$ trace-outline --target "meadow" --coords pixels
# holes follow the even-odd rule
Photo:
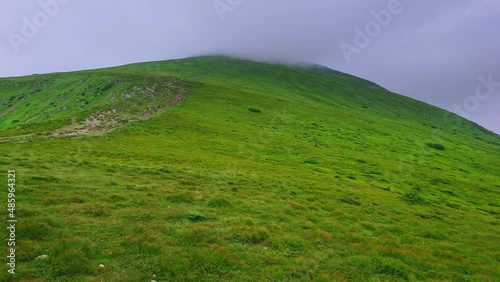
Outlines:
[[[15,275],[8,273],[5,263],[0,274],[1,281],[451,281],[500,281],[500,196],[500,136],[462,118],[433,106],[393,93],[371,82],[319,66],[290,66],[254,62],[222,57],[198,57],[180,60],[144,63],[104,69],[0,79],[0,163],[3,185],[7,184],[7,170],[16,170],[17,261]],[[7,218],[7,188],[2,190]],[[4,258],[9,253],[5,239]],[[10,235],[4,227],[4,238]]]

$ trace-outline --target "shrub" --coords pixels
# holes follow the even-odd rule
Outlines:
[[[101,92],[103,92],[113,87],[114,86],[111,82],[111,84],[106,85],[101,88]]]
[[[340,199],[340,201],[345,203],[347,204],[359,206],[361,205],[361,202],[359,202],[351,198],[344,198]]]
[[[375,271],[380,274],[389,276],[399,280],[399,279],[406,280],[409,278],[407,269],[406,269],[405,265],[402,265],[399,261],[392,259],[386,258],[382,259],[374,258],[372,260],[372,265]]]
[[[411,190],[403,195],[403,199],[408,202],[412,204],[426,204],[426,201],[420,196],[421,188],[419,187],[413,187]]]
[[[171,168],[167,167],[163,167],[159,169],[160,172],[167,173],[172,173],[173,171]]]
[[[439,150],[444,150],[445,148],[445,146],[440,144],[434,143],[427,143],[426,145],[432,148]]]
[[[193,222],[198,222],[203,221],[207,219],[205,215],[200,212],[196,211],[188,211],[185,215],[185,217],[189,220]]]
[[[248,110],[252,112],[259,113],[263,112],[259,109],[257,108],[249,108]]]

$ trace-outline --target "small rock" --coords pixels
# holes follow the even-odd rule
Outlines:
[[[153,274],[153,277],[156,277],[156,274]]]
[[[105,267],[104,264],[99,264],[100,269],[101,268],[104,268]]]
[[[41,255],[35,258],[38,259],[44,259],[48,257],[48,255],[44,254],[42,255]]]
[[[151,280],[151,282],[158,282],[155,280]]]
[[[268,250],[268,247],[263,247],[264,250]]]

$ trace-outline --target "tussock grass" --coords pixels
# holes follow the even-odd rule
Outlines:
[[[16,279],[26,281],[330,281],[496,281],[500,279],[498,267],[498,197],[499,137],[468,122],[434,107],[389,92],[370,82],[323,68],[296,68],[215,57],[201,57],[175,61],[144,63],[100,70],[0,79],[0,169],[16,169],[19,227],[17,235],[19,259]],[[103,134],[53,137],[50,132],[85,120],[87,116],[117,108],[116,120],[123,121],[122,126]],[[169,81],[186,90],[186,101],[160,110],[143,120],[127,122],[159,102],[167,102],[176,96],[174,89],[147,92],[147,88]],[[435,141],[446,145],[446,150],[440,152],[424,145]],[[261,115],[248,112],[248,105],[265,110]],[[6,271],[1,271],[0,281],[10,281]],[[35,259],[42,254],[49,255],[47,259]],[[132,91],[136,85],[145,91]]]

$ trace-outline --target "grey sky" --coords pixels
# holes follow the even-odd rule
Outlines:
[[[0,4],[0,77],[104,67],[142,61],[162,60],[214,53],[223,53],[261,59],[289,61],[310,61],[371,80],[393,91],[451,110],[461,109],[460,114],[500,134],[500,38],[497,31],[500,24],[500,3],[496,0],[451,0],[431,1],[389,0],[142,0],[101,1],[93,0],[52,0],[22,1],[4,0]],[[369,38],[360,45],[354,42],[360,37],[357,27]],[[346,57],[341,46],[352,46],[357,51]],[[36,32],[25,27],[24,17],[37,28]],[[494,81],[487,87],[481,85],[479,78]],[[40,3],[57,3],[47,10],[43,9]],[[378,22],[372,11],[380,15]],[[481,95],[474,94],[477,87]]]

